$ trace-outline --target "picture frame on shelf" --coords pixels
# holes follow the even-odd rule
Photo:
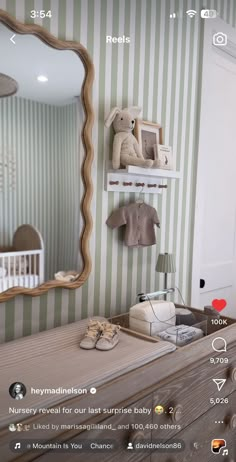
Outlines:
[[[155,159],[157,163],[157,168],[168,170],[172,170],[174,169],[173,160],[172,147],[170,146],[158,144],[154,146],[155,158]]]
[[[139,144],[141,148],[142,154],[145,159],[150,159],[155,160],[155,153],[154,146],[162,143],[162,128],[160,124],[142,120],[137,118],[134,130],[134,134],[137,139]]]

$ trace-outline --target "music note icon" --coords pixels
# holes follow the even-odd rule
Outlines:
[[[20,449],[21,447],[21,443],[19,442],[15,444],[14,449]]]
[[[228,449],[224,449],[222,454],[223,456],[228,455],[228,451],[229,453]]]

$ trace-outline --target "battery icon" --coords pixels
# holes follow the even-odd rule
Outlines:
[[[201,18],[206,19],[213,19],[217,17],[217,11],[212,9],[204,9],[206,10],[201,10]]]

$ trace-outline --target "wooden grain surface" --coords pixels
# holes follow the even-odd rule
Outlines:
[[[196,420],[189,426],[178,434],[178,438],[184,440],[186,443],[186,448],[184,452],[177,455],[171,455],[171,459],[174,462],[211,462],[216,461],[223,462],[236,461],[236,430],[230,430],[226,424],[215,424],[215,420],[226,420],[232,413],[236,413],[236,391],[230,397],[230,402],[226,405],[218,405],[204,414],[201,418]],[[211,453],[211,440],[215,438],[222,438],[226,440],[229,451],[229,455],[228,457]],[[151,457],[151,462],[167,462],[167,455],[163,454],[153,453]],[[196,441],[198,444],[198,449],[193,448]]]
[[[236,391],[236,381],[233,383],[229,376],[230,370],[236,366],[236,345],[225,354],[229,360],[229,364],[210,364],[209,358],[196,368],[185,372],[182,376],[175,380],[164,384],[154,392],[154,403],[163,405],[166,413],[160,415],[154,414],[154,423],[161,425],[181,425],[182,430],[194,420],[198,418],[213,406],[210,402],[210,398],[214,398],[227,396]],[[166,437],[171,438],[179,431],[174,429],[158,429],[156,433],[158,437],[162,438]],[[218,392],[216,384],[212,380],[216,378],[226,379],[226,382],[221,392]],[[174,413],[168,414],[168,410],[173,407],[173,413],[177,406],[181,406],[182,410],[177,416],[178,422],[173,421]]]
[[[2,348],[2,356],[0,360],[0,366],[2,373],[0,395],[1,414],[0,423],[1,428],[12,420],[12,416],[9,416],[9,407],[13,405],[20,410],[22,406],[37,409],[55,405],[66,399],[69,401],[76,394],[49,393],[39,394],[30,392],[31,389],[43,388],[48,389],[62,387],[66,389],[85,389],[86,393],[92,386],[98,388],[102,385],[135,369],[155,359],[172,351],[173,345],[167,342],[157,342],[153,344],[137,337],[130,336],[120,331],[120,341],[114,350],[103,352],[95,349],[91,351],[81,349],[79,345],[84,335],[87,325],[87,320],[82,320],[69,328],[69,332],[74,338],[74,342],[65,343],[64,335],[56,335],[53,331],[48,335],[34,337],[33,341],[26,342],[16,342],[17,348],[17,354],[13,346]],[[16,378],[26,385],[27,391],[24,402],[13,400],[8,391],[9,384],[14,383]],[[24,414],[19,414],[18,418],[25,418]]]
[[[85,72],[85,77],[81,91],[81,97],[83,105],[85,121],[81,133],[85,154],[83,163],[81,169],[81,174],[84,187],[84,194],[81,203],[81,212],[83,219],[83,227],[80,239],[80,247],[83,264],[83,268],[78,278],[73,282],[63,282],[55,280],[48,281],[41,285],[33,289],[29,289],[21,287],[14,287],[0,294],[0,302],[4,302],[9,299],[19,294],[33,296],[38,296],[46,292],[52,288],[61,287],[69,289],[75,289],[83,285],[90,273],[92,264],[89,248],[89,240],[92,229],[92,218],[90,208],[93,190],[91,172],[91,168],[93,159],[92,128],[94,119],[94,115],[91,96],[94,77],[94,67],[88,52],[84,46],[78,42],[68,41],[64,41],[57,39],[41,26],[34,24],[27,25],[18,21],[3,10],[0,10],[0,21],[13,31],[20,34],[32,34],[51,47],[60,50],[70,50],[75,52],[81,60],[84,66]]]
[[[196,402],[192,389],[198,380],[198,371],[202,370],[202,379],[206,379],[203,375],[203,371],[206,370],[206,376],[210,356],[217,356],[211,354],[212,349],[211,344],[218,333],[204,338],[178,350],[121,376],[113,380],[109,380],[103,385],[99,387],[95,395],[85,395],[61,401],[55,408],[68,407],[72,408],[103,407],[109,408],[129,406],[155,391],[155,400],[167,396],[167,401],[172,403],[171,398],[176,395],[182,400],[186,398],[183,391],[186,390],[187,398],[186,404],[191,414],[191,422],[198,416],[203,415],[207,411]],[[13,371],[17,358],[18,346],[22,345],[29,356],[33,343],[38,339],[40,345],[36,357],[40,358],[39,365],[43,362],[42,354],[48,348],[56,349],[58,334],[62,342],[61,348],[66,352],[67,343],[74,342],[76,337],[76,322],[72,325],[66,326],[12,342],[1,347],[2,356],[9,355],[9,351],[4,352],[6,347],[12,349],[12,360],[9,359],[9,369]],[[222,329],[221,333],[228,345],[228,355],[233,366],[235,359],[236,335],[236,325]],[[56,416],[52,414],[48,414],[25,418],[24,423],[32,424],[37,423],[45,424],[66,423],[63,415]],[[54,430],[49,432],[47,436],[49,441],[59,437],[62,442],[74,438],[79,434],[78,430],[67,430],[60,434]],[[71,413],[66,418],[67,424],[80,423],[88,422],[88,415],[75,415]],[[10,435],[6,426],[0,433],[1,442],[7,451]],[[91,423],[101,422],[105,417],[102,413],[90,419]],[[58,362],[55,366],[60,367],[64,361],[59,350],[58,355]],[[226,388],[229,393],[233,390],[234,384],[227,383]],[[25,462],[32,460],[31,456],[25,456],[18,461]],[[14,460],[8,449],[6,461]],[[188,416],[184,416],[185,425],[189,424]],[[196,391],[199,402],[203,397]],[[209,384],[205,381],[207,397]],[[53,370],[47,372],[53,375]],[[13,418],[16,423],[17,417]],[[72,362],[71,367],[75,367]],[[202,390],[202,395],[206,392]],[[45,437],[41,433],[40,437]],[[161,392],[161,396],[157,394]]]
[[[127,429],[127,430],[117,429],[121,425],[134,424],[143,424],[144,426],[151,423],[152,415],[148,416],[139,414],[131,414],[127,415],[123,415],[110,417],[102,422],[111,425],[118,430],[114,431],[110,430],[93,430],[82,433],[71,440],[71,442],[84,441],[95,442],[100,440],[113,439],[121,447],[114,452],[105,452],[98,453],[86,452],[79,455],[80,459],[78,459],[78,454],[67,453],[66,458],[66,462],[70,462],[80,460],[86,460],[86,462],[123,462],[141,462],[151,451],[137,452],[133,450],[127,450],[128,443],[135,435],[135,430]],[[65,454],[46,453],[38,459],[41,462],[65,462]],[[144,399],[137,402],[130,406],[131,409],[137,408],[148,407],[152,408],[152,395],[149,395]],[[151,441],[151,430],[146,429],[142,432],[144,438]]]

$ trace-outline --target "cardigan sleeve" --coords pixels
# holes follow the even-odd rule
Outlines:
[[[106,223],[111,229],[116,228],[126,224],[125,207],[121,207],[113,212],[109,217],[106,222]]]
[[[158,215],[157,216],[157,212],[154,208],[153,220],[154,224],[159,225],[160,225],[160,221]]]

